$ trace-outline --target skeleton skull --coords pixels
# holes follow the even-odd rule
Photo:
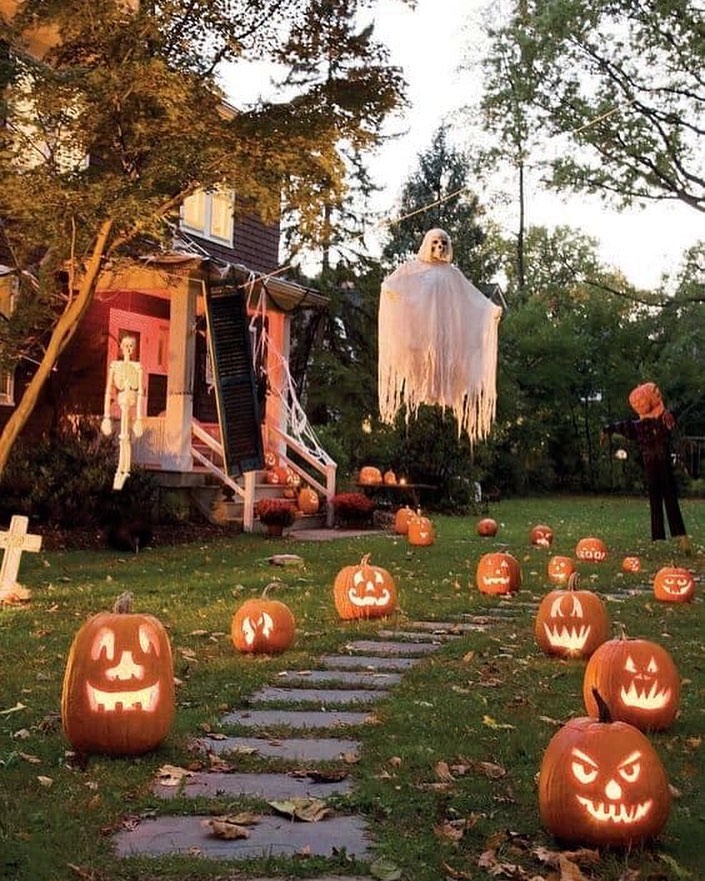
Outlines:
[[[425,235],[422,243],[417,255],[419,260],[429,263],[450,263],[452,259],[453,253],[452,245],[448,234],[443,229],[435,228],[428,231]]]

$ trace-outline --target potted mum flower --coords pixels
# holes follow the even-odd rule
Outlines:
[[[282,536],[284,528],[292,525],[295,518],[295,507],[293,503],[285,499],[262,499],[256,505],[255,512],[262,523],[267,526],[267,531],[270,536]]]
[[[349,492],[335,495],[332,500],[337,522],[350,526],[370,525],[372,514],[376,507],[375,501],[362,494]]]

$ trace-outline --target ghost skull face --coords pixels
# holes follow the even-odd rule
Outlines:
[[[441,229],[436,228],[428,231],[425,235],[417,256],[420,261],[431,263],[450,263],[452,259],[452,245],[448,233]]]

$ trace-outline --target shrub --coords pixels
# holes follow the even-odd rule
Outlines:
[[[332,501],[336,517],[340,521],[347,523],[361,523],[369,521],[376,506],[375,501],[361,493],[341,493],[334,496]]]
[[[262,499],[257,504],[255,508],[255,512],[263,524],[268,525],[272,525],[291,526],[295,518],[295,507],[293,503],[283,499]]]

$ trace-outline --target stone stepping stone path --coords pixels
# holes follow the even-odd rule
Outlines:
[[[292,763],[292,772],[225,772],[217,769],[190,773],[176,786],[155,782],[152,792],[166,801],[179,797],[227,800],[229,814],[239,811],[238,801],[272,802],[304,797],[324,800],[331,795],[344,796],[354,786],[346,774],[326,773],[325,767],[357,757],[362,745],[347,731],[376,721],[374,705],[389,694],[389,689],[400,682],[403,673],[451,640],[505,618],[487,615],[479,622],[411,622],[404,631],[383,630],[377,639],[354,640],[344,646],[340,654],[323,656],[316,670],[283,671],[274,685],[267,685],[251,696],[251,708],[233,710],[221,716],[221,725],[232,733],[195,740],[195,746],[201,753],[236,756],[239,750],[259,757]],[[161,816],[130,820],[113,839],[118,856],[180,854],[236,861],[259,857],[306,854],[330,857],[342,850],[360,860],[374,860],[372,840],[364,819],[353,815],[331,815],[318,822],[296,822],[289,817],[263,813],[244,839],[225,839],[212,834],[211,824],[217,800],[210,814],[191,816]],[[364,881],[350,877],[322,876],[317,881]],[[287,732],[285,736],[271,736],[280,730]]]

